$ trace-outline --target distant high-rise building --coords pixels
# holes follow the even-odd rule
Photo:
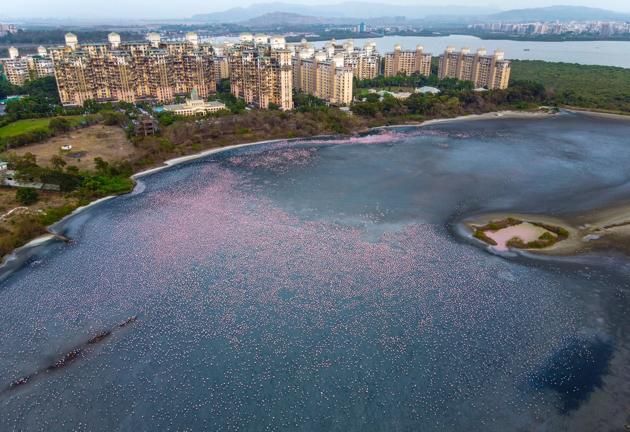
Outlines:
[[[218,75],[220,79],[227,79],[230,77],[229,68],[229,61],[228,57],[224,57],[222,56],[216,58],[217,65],[218,71]]]
[[[467,81],[472,81],[476,87],[491,89],[504,89],[508,87],[511,70],[511,65],[510,61],[504,59],[504,53],[498,50],[492,55],[488,55],[485,49],[480,49],[473,55],[468,48],[464,48],[459,52],[455,51],[453,47],[448,47],[444,53],[440,58],[438,75],[440,79],[449,78],[454,78]]]
[[[24,85],[27,81],[53,75],[54,73],[53,64],[51,59],[48,55],[45,48],[39,46],[37,55],[20,56],[18,49],[14,47],[9,47],[9,57],[0,60],[5,78],[14,85],[20,86]]]
[[[51,50],[55,74],[61,100],[64,105],[81,105],[88,100],[94,100],[99,102],[112,101],[122,101],[134,103],[142,100],[167,102],[171,101],[177,96],[189,95],[194,89],[203,98],[215,92],[218,75],[213,48],[210,44],[201,44],[194,33],[186,34],[186,41],[172,42],[162,42],[159,33],[150,33],[145,41],[140,42],[122,43],[119,35],[115,33],[108,34],[108,43],[79,45],[77,37],[69,32],[66,36],[66,45]]]
[[[11,24],[6,24],[0,23],[0,37],[6,36],[6,35],[10,34],[14,34],[18,32],[18,30],[16,26]]]
[[[424,52],[424,48],[420,45],[417,46],[415,51],[404,51],[398,43],[394,48],[394,51],[386,54],[384,64],[384,75],[390,77],[400,75],[398,74],[407,75],[417,74],[428,77],[431,73],[432,54]]]

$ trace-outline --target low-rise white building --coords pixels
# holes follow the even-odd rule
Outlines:
[[[370,93],[379,95],[381,100],[387,95],[388,96],[394,97],[395,99],[402,100],[409,98],[412,94],[413,93],[407,92],[396,92],[384,90],[380,90],[378,91],[374,89],[370,89],[369,92]]]
[[[415,90],[416,93],[427,94],[432,94],[436,95],[442,92],[441,91],[441,90],[437,88],[429,86],[424,86],[416,89]]]
[[[197,90],[192,90],[191,97],[186,99],[185,103],[179,104],[166,105],[163,107],[164,111],[171,112],[176,115],[187,116],[205,115],[209,113],[214,113],[226,109],[226,105],[217,101],[212,101],[208,102],[198,98]]]

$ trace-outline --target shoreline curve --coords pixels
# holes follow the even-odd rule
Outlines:
[[[34,255],[33,250],[54,241],[61,241],[60,234],[55,229],[80,214],[98,205],[117,197],[135,193],[138,186],[137,180],[142,178],[185,163],[195,161],[216,154],[236,149],[275,143],[338,137],[350,137],[356,134],[337,135],[329,134],[305,137],[287,138],[281,138],[237,144],[205,150],[198,153],[165,160],[161,165],[135,173],[129,177],[136,183],[132,191],[124,194],[107,196],[96,200],[78,208],[58,221],[46,227],[48,232],[37,237],[5,256],[0,264],[0,282],[19,269],[26,260]],[[621,115],[568,109],[560,109],[559,113],[550,113],[539,110],[535,111],[525,111],[507,110],[445,118],[428,120],[418,123],[378,126],[370,128],[365,132],[369,134],[375,131],[393,129],[405,127],[420,128],[437,124],[476,120],[509,119],[523,119],[550,118],[567,113],[609,118],[613,118],[630,122],[630,117]]]

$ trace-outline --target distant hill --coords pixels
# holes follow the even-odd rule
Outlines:
[[[625,20],[630,19],[630,14],[625,14],[603,9],[574,6],[553,6],[549,7],[524,9],[511,10],[490,15],[488,18],[492,20],[501,21],[523,22],[530,21],[579,21],[602,20]]]
[[[238,7],[219,12],[192,16],[194,20],[210,23],[243,23],[247,25],[281,25],[288,24],[305,25],[339,23],[357,23],[363,20],[372,23],[393,23],[406,21],[408,23],[424,19],[430,21],[443,21],[452,18],[459,20],[474,19],[488,21],[508,21],[515,22],[540,21],[630,20],[630,15],[603,9],[574,6],[558,6],[512,10],[500,12],[495,9],[477,7],[450,5],[437,6],[417,5],[398,5],[352,1],[335,4],[324,4],[308,5],[277,2],[252,4],[246,7]]]
[[[285,12],[270,12],[238,23],[245,25],[258,27],[278,25],[312,25],[329,23],[331,20],[324,18]]]
[[[334,4],[307,5],[276,2],[253,4],[247,7],[238,7],[219,12],[197,15],[191,17],[195,20],[207,22],[235,23],[249,20],[272,13],[287,13],[305,16],[330,19],[338,19],[343,18],[356,20],[363,19],[399,16],[409,19],[419,19],[430,15],[453,16],[463,15],[472,16],[488,15],[497,12],[497,9],[489,8],[452,5],[435,6],[431,5],[396,5],[379,3],[359,2],[346,2]]]

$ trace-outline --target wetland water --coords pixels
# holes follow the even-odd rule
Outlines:
[[[375,431],[516,430],[619,430],[628,422],[629,304],[630,259],[610,254],[562,260],[496,257],[458,236],[452,227],[471,214],[500,211],[564,215],[630,199],[630,121],[565,113],[545,118],[469,120],[381,130],[362,137],[279,142],[230,150],[144,176],[135,193],[103,202],[58,225],[57,229],[75,240],[71,245],[56,243],[42,248],[25,266],[0,283],[0,430],[41,431],[184,430]]]
[[[354,39],[355,46],[361,47],[368,41],[374,41],[379,51],[383,53],[392,51],[395,44],[401,44],[404,49],[413,50],[419,44],[435,56],[442,54],[447,46],[453,46],[457,49],[468,46],[474,53],[478,48],[485,47],[491,54],[495,49],[504,50],[507,58],[517,60],[539,60],[551,62],[580,63],[578,64],[612,66],[630,68],[630,56],[619,55],[621,52],[630,52],[630,41],[574,41],[552,42],[506,40],[483,40],[474,36],[464,35],[452,35],[439,37],[405,36],[388,36],[371,39]],[[321,47],[327,42],[314,42],[314,46]],[[343,43],[348,40],[339,40],[338,43]]]

